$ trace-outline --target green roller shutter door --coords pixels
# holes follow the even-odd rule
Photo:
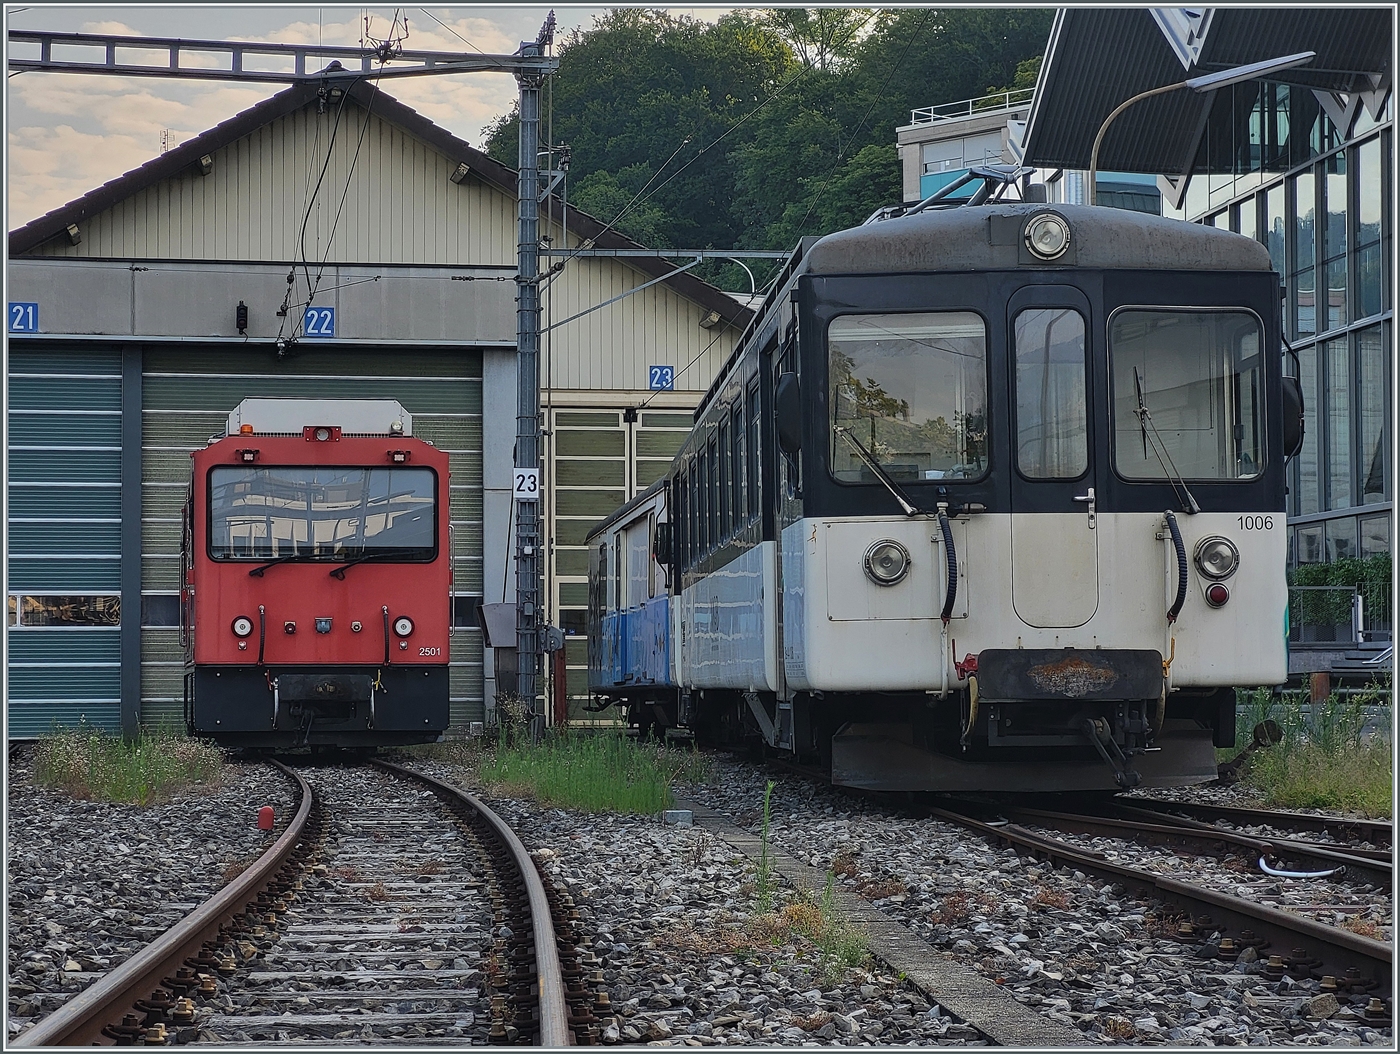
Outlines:
[[[83,726],[120,731],[119,673],[120,507],[121,349],[88,344],[29,346],[15,339],[9,347],[8,450],[8,717],[10,738],[33,738],[58,727]]]
[[[293,357],[279,362],[270,351],[232,352],[225,348],[146,348],[143,380],[142,591],[149,595],[175,595],[179,588],[180,511],[189,477],[189,453],[225,430],[228,413],[245,397],[397,399],[413,417],[414,435],[432,442],[449,454],[456,593],[479,597],[482,592],[482,476],[481,353],[473,350],[308,348],[304,342]],[[142,715],[148,726],[181,714],[181,651],[176,630],[148,627],[142,634]],[[484,720],[483,651],[479,629],[457,626],[451,641],[450,683],[453,726]]]

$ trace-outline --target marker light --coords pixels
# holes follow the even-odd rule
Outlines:
[[[320,427],[315,429],[314,435],[316,440],[322,442],[328,441],[330,437],[330,432],[328,428]]]
[[[867,576],[878,585],[888,586],[896,584],[907,575],[910,564],[909,552],[899,543],[892,540],[882,540],[874,543],[866,552],[864,559],[864,566]]]
[[[1207,601],[1211,606],[1217,608],[1222,606],[1228,601],[1230,594],[1227,586],[1219,582],[1215,582],[1206,589],[1205,593]]]
[[[253,426],[249,423],[244,423],[240,425],[239,433],[242,435],[252,435],[254,432]]]
[[[238,638],[245,638],[249,636],[253,629],[253,624],[250,618],[243,616],[239,616],[234,619],[231,626],[232,631]]]
[[[1053,260],[1064,254],[1070,243],[1070,230],[1066,221],[1054,213],[1042,213],[1033,217],[1026,225],[1024,238],[1027,248],[1037,257],[1047,260]]]
[[[1231,541],[1221,536],[1211,536],[1201,540],[1196,546],[1194,557],[1197,568],[1204,577],[1214,580],[1222,580],[1228,578],[1237,570],[1239,563],[1239,551]]]
[[[399,637],[408,637],[413,631],[414,625],[411,619],[405,616],[401,616],[395,620],[393,625],[394,631]]]

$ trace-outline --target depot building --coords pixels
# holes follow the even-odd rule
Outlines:
[[[179,631],[180,521],[193,451],[224,432],[231,411],[245,398],[396,399],[412,416],[416,435],[449,452],[455,573],[450,677],[453,725],[485,720],[495,692],[492,657],[477,627],[477,606],[514,599],[511,476],[516,421],[516,174],[379,90],[357,83],[347,98],[312,77],[10,234],[8,345],[8,733],[13,740],[81,724],[110,731],[183,726],[183,652]],[[542,407],[547,619],[572,631],[566,646],[570,690],[585,693],[586,529],[659,477],[690,428],[692,410],[751,316],[742,303],[660,258],[570,258],[543,294]],[[541,229],[556,247],[641,248],[552,197],[542,205]],[[351,135],[330,135],[341,102]],[[321,193],[311,186],[329,151]]]

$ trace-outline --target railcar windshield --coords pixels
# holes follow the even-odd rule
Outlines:
[[[1109,326],[1109,353],[1113,387],[1114,461],[1120,475],[1128,479],[1239,480],[1258,476],[1265,459],[1261,325],[1254,314],[1242,311],[1126,309],[1114,313]]]
[[[985,322],[974,312],[844,315],[832,320],[828,330],[831,471],[837,480],[855,483],[879,482],[861,448],[894,480],[918,482],[947,479],[975,479],[987,471],[986,439],[987,339]]]
[[[336,561],[370,558],[416,562],[431,561],[436,555],[436,473],[428,468],[331,466],[218,466],[211,470],[209,482],[210,557],[217,560],[289,558]]]

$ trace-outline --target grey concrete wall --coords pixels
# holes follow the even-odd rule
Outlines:
[[[236,305],[242,300],[249,309],[248,340],[270,340],[297,332],[306,298],[306,276],[298,269],[287,319],[277,316],[286,294],[288,265],[245,263],[82,261],[20,257],[9,262],[10,300],[39,303],[41,333],[55,334],[242,339],[235,325]],[[373,265],[327,266],[321,278],[315,304],[336,307],[336,339],[390,344],[455,342],[515,346],[514,270],[498,268],[389,267]]]
[[[512,477],[517,397],[516,357],[513,350],[507,351],[484,350],[482,381],[483,413],[483,603],[514,601],[515,581],[513,553]],[[486,710],[490,722],[497,690],[494,673],[494,649],[484,648]]]

